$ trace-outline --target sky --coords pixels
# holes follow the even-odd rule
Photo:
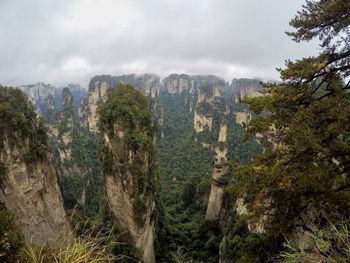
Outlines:
[[[154,73],[164,77],[171,73],[204,74],[214,74],[229,80],[240,77],[270,79],[279,79],[276,67],[282,67],[287,59],[295,59],[316,54],[318,50],[317,42],[305,43],[295,43],[283,32],[291,30],[289,22],[301,8],[305,0],[0,0],[0,84],[13,86],[43,82],[58,86],[63,86],[73,82],[86,86],[93,75],[106,74],[114,75],[136,73]]]

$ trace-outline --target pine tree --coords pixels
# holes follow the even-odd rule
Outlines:
[[[296,31],[286,33],[296,41],[309,41],[316,38],[320,40],[320,52],[318,56],[304,58],[294,61],[286,61],[285,69],[279,69],[282,83],[265,83],[265,96],[245,100],[257,115],[247,126],[248,133],[254,135],[258,133],[264,137],[265,152],[249,166],[238,166],[234,172],[236,180],[233,188],[237,195],[244,198],[253,218],[258,218],[265,214],[270,215],[266,228],[268,233],[290,233],[301,214],[311,208],[321,211],[336,211],[347,217],[350,211],[350,97],[349,89],[350,63],[350,0],[322,0],[318,1],[308,1],[290,24]]]

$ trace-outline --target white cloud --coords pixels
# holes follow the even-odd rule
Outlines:
[[[88,66],[88,65],[87,61],[83,58],[77,57],[73,57],[64,63],[63,68],[64,71],[68,71],[83,70],[87,70]]]
[[[0,7],[0,83],[7,85],[15,85],[43,81],[58,85],[64,85],[70,82],[87,83],[94,74],[155,73],[163,76],[173,72],[193,74],[216,74],[229,80],[234,77],[250,77],[277,78],[278,74],[274,68],[283,66],[284,59],[291,59],[314,54],[316,50],[316,43],[300,44],[292,42],[284,33],[288,28],[288,23],[305,0],[192,0],[78,0],[72,1],[22,0],[0,0]]]
[[[61,23],[63,30],[75,32],[76,31],[96,31],[105,29],[109,29],[112,32],[125,30],[130,23],[134,20],[137,15],[138,11],[137,9],[133,7],[129,1],[107,0],[82,0],[73,2],[73,5],[63,19]]]

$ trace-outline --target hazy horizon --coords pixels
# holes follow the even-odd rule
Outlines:
[[[5,40],[0,43],[0,57],[2,62],[0,68],[0,84],[15,86],[42,82],[57,86],[64,86],[70,83],[78,83],[85,87],[92,76],[102,74],[111,75],[152,73],[164,77],[171,73],[184,73],[194,75],[217,75],[229,82],[233,78],[279,79],[279,75],[274,68],[283,66],[284,60],[299,58],[308,54],[314,54],[318,43],[294,43],[284,32],[290,30],[288,23],[301,7],[303,0],[283,1],[274,0],[262,1],[255,0],[249,1],[240,0],[236,1],[220,0],[185,1],[157,0],[143,1],[133,0],[125,2],[108,0],[97,1],[61,1],[57,2],[38,0],[21,1],[17,0],[6,0],[0,2],[0,34]]]

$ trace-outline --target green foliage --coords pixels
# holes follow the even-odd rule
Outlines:
[[[87,239],[93,241],[102,240],[101,246],[108,245],[108,255],[112,256],[115,260],[111,262],[130,263],[128,262],[134,263],[139,262],[139,258],[135,249],[129,244],[130,240],[130,237],[127,232],[121,231],[115,223],[115,219],[113,216],[106,198],[100,201],[98,214],[93,217],[78,209],[68,210],[67,214],[69,218],[76,237],[82,238],[82,240]]]
[[[205,96],[212,97],[213,95],[214,90],[213,89],[212,85],[204,84],[202,84],[199,88],[199,89],[201,93],[201,94],[205,94]]]
[[[48,151],[48,146],[39,142],[34,142],[30,145],[29,146],[29,151],[24,155],[24,159],[27,164],[33,163],[45,156]]]
[[[210,103],[206,102],[203,102],[198,105],[197,105],[196,109],[199,114],[207,116],[210,115],[212,115],[214,111],[213,112],[213,107]]]
[[[199,212],[197,208],[189,208],[185,209],[175,208],[167,210],[166,220],[162,221],[166,225],[163,225],[162,230],[166,233],[162,233],[166,236],[158,236],[160,244],[158,247],[157,262],[177,262],[178,258],[183,258],[185,262],[218,262],[218,257],[219,245],[222,239],[222,235],[215,223],[205,222],[203,212]]]
[[[28,152],[24,155],[25,161],[29,164],[45,157],[47,152],[48,146],[47,142],[46,129],[41,118],[38,118],[32,105],[27,98],[19,89],[0,87],[0,119],[2,120],[0,124],[0,134],[1,138],[7,137],[11,146],[15,144],[23,146],[29,141],[29,147]],[[0,140],[0,144],[1,146],[4,140]]]
[[[0,161],[0,185],[6,173],[6,167],[4,163]]]
[[[265,227],[267,236],[277,236],[282,233],[288,236],[295,230],[295,223],[299,221],[300,227],[307,227],[301,215],[311,209],[328,211],[333,209],[344,215],[350,212],[349,176],[350,158],[350,106],[349,83],[343,78],[349,76],[350,70],[348,63],[350,57],[348,28],[350,24],[348,1],[340,0],[337,1],[307,1],[303,9],[291,23],[297,31],[289,34],[297,41],[310,40],[318,36],[322,42],[321,53],[316,57],[303,58],[294,62],[286,61],[286,68],[280,71],[283,82],[263,84],[267,91],[266,96],[246,100],[258,117],[249,123],[247,127],[249,133],[254,135],[259,132],[264,138],[265,151],[250,165],[237,166],[234,172],[235,180],[233,187],[236,195],[245,199],[251,217],[256,219],[265,214],[269,214]],[[345,38],[339,38],[337,34],[344,32]]]
[[[98,146],[99,142],[98,137],[88,131],[88,130],[80,128],[79,133],[79,140],[73,140],[72,147],[72,156],[77,162],[79,164],[86,169],[87,173],[87,177],[84,182],[80,182],[86,187],[86,195],[85,214],[90,217],[94,218],[98,215],[101,208],[101,203],[105,202],[106,197],[104,191],[103,180],[101,176],[101,165],[99,161],[98,152]],[[80,190],[82,186],[78,186]],[[79,175],[76,176],[79,178]],[[87,184],[86,179],[88,182]]]
[[[158,248],[157,253],[157,262],[218,262],[218,247],[221,240],[221,231],[214,225],[207,225],[204,218],[210,187],[210,183],[213,164],[213,154],[210,149],[203,148],[200,142],[218,141],[208,130],[198,134],[194,134],[193,127],[194,111],[190,112],[189,104],[196,100],[193,96],[185,91],[180,94],[174,95],[166,93],[160,95],[160,102],[164,111],[164,122],[162,127],[165,138],[157,140],[157,147],[159,152],[161,188],[161,197],[164,207],[158,222],[157,237]],[[195,141],[195,136],[198,136],[199,143]]]
[[[63,102],[60,111],[55,111],[54,115],[45,114],[44,117],[46,121],[51,123],[51,125],[58,130],[58,136],[51,134],[50,141],[53,151],[53,159],[54,165],[59,175],[59,182],[64,202],[66,208],[71,209],[76,206],[84,210],[85,213],[93,218],[98,214],[100,208],[99,204],[105,198],[102,179],[100,175],[100,167],[98,155],[98,136],[94,135],[87,129],[80,126],[80,122],[78,116],[77,108],[74,108],[74,104],[79,96],[79,92],[74,99],[66,87],[58,97]],[[60,155],[62,151],[71,153],[69,159],[62,159]],[[68,143],[63,141],[64,136],[69,139]],[[82,201],[85,201],[84,207],[80,207]],[[83,196],[87,197],[84,200]]]
[[[224,241],[222,252],[222,258],[224,258],[230,262],[265,262],[270,258],[270,254],[274,251],[278,251],[282,248],[281,243],[284,239],[282,235],[275,236],[266,234],[257,234],[252,232],[248,230],[247,223],[247,218],[243,216],[238,216],[234,211],[230,211],[228,218],[226,229],[227,233],[228,233]]]
[[[206,185],[200,195],[197,195],[196,199],[201,199],[201,197],[209,193],[210,189],[210,181],[212,166],[212,153],[208,150],[204,149],[199,143],[194,141],[193,124],[194,113],[189,111],[184,104],[185,98],[190,95],[184,92],[180,95],[174,97],[170,94],[162,94],[161,101],[164,107],[164,122],[163,129],[165,138],[157,140],[157,146],[159,153],[159,169],[162,188],[161,196],[165,206],[168,207],[181,203],[182,199],[183,186],[188,183],[191,184],[192,179],[196,178],[194,181],[198,183],[198,187]],[[200,204],[205,208],[205,203]]]
[[[77,200],[80,200],[81,196],[80,196],[82,192],[86,186],[86,183],[84,178],[79,176],[70,177],[66,176],[61,176],[61,177],[59,181],[61,190],[62,188],[62,193],[64,201],[65,207],[70,208],[74,208],[77,204]]]
[[[244,128],[240,125],[235,122],[228,122],[228,134],[227,138],[228,142],[227,149],[228,147],[228,159],[237,163],[242,164],[247,164],[251,163],[256,156],[261,153],[262,149],[261,144],[260,146],[255,137],[246,138]],[[232,115],[229,117],[234,118]]]
[[[297,240],[297,242],[288,241],[284,243],[285,248],[288,250],[283,252],[279,255],[279,262],[288,263],[311,262],[325,262],[344,263],[349,262],[350,254],[350,239],[349,226],[348,222],[341,221],[336,223],[329,222],[321,228],[314,228],[311,230],[305,232],[301,240]]]
[[[138,132],[130,131],[125,137],[126,142],[130,147],[132,150],[136,152],[138,150],[148,150],[146,149],[152,148],[152,139],[147,135],[143,133]]]
[[[50,249],[45,246],[38,247],[30,243],[27,243],[24,249],[25,257],[25,262],[38,263],[48,262],[63,263],[71,263],[94,262],[99,263],[115,262],[120,260],[124,257],[121,255],[113,255],[113,248],[118,245],[118,241],[111,239],[115,236],[112,235],[113,229],[108,233],[104,233],[100,232],[96,234],[96,229],[92,228],[87,230],[76,237],[70,240],[58,249]]]
[[[119,83],[116,88],[108,90],[108,99],[106,103],[100,105],[99,110],[101,131],[113,130],[113,125],[117,123],[126,129],[138,129],[141,131],[146,131],[149,137],[153,132],[153,127],[152,114],[148,107],[148,101],[142,93],[131,86],[132,85]]]
[[[200,143],[205,143],[223,150],[228,144],[229,150],[228,155],[229,159],[241,163],[250,163],[253,155],[259,152],[260,148],[257,142],[253,139],[245,141],[243,127],[234,123],[234,114],[226,115],[224,113],[227,103],[226,99],[217,99],[211,104],[205,102],[197,105],[196,110],[199,114],[210,115],[213,119],[211,132],[208,128],[197,134],[193,131],[194,109],[190,112],[190,104],[195,105],[198,94],[185,91],[176,95],[165,93],[161,94],[158,103],[162,105],[164,121],[161,128],[165,137],[157,139],[157,147],[159,152],[161,188],[161,197],[164,207],[163,215],[158,222],[161,226],[158,243],[162,243],[157,255],[157,262],[169,262],[169,257],[172,257],[172,261],[182,260],[186,262],[218,262],[219,246],[222,239],[222,233],[215,223],[205,222],[205,214],[212,178],[212,174],[214,163],[214,152],[209,148],[204,148]],[[228,124],[227,143],[218,142],[218,138],[221,124]],[[212,96],[212,86],[208,85],[200,89],[206,96]],[[227,185],[229,178],[223,178],[217,184]]]
[[[315,38],[319,38],[321,41],[321,46],[327,56],[335,58],[344,52],[349,54],[349,48],[350,38],[348,30],[350,23],[350,3],[346,0],[341,0],[327,1],[323,0],[319,1],[312,1],[308,0],[296,17],[289,24],[297,30],[286,34],[291,35],[296,42],[305,41],[309,41]],[[346,56],[342,59],[346,60]]]
[[[275,226],[287,227],[299,213],[309,206],[318,206],[335,207],[339,209],[349,209],[347,203],[350,197],[346,190],[349,184],[348,169],[350,162],[350,126],[348,121],[350,117],[350,95],[341,89],[337,89],[339,81],[335,80],[329,85],[334,85],[335,92],[321,99],[310,92],[303,86],[299,88],[292,86],[271,86],[272,105],[268,105],[269,113],[265,120],[268,125],[261,126],[252,121],[247,128],[252,132],[258,131],[269,136],[274,145],[280,145],[277,149],[270,143],[264,154],[248,167],[241,167],[237,172],[240,184],[237,188],[237,192],[244,193],[250,198],[255,196],[261,198],[262,190],[264,198],[271,198],[273,207],[277,209]],[[253,106],[262,102],[259,98],[252,101]],[[268,127],[276,127],[273,136]],[[299,105],[302,100],[306,105]]]
[[[139,196],[146,192],[148,195],[152,195],[156,189],[155,181],[157,176],[155,166],[155,161],[153,147],[154,125],[152,114],[148,107],[149,107],[148,101],[141,92],[129,85],[119,83],[116,88],[108,90],[108,99],[106,103],[99,106],[101,132],[105,132],[115,139],[115,144],[117,145],[114,149],[115,153],[112,153],[106,146],[102,145],[100,151],[102,154],[102,167],[104,172],[108,174],[124,174],[126,169],[131,170],[135,180],[138,183],[137,190]],[[117,126],[118,131],[123,133],[123,137],[118,137],[113,128]],[[130,151],[134,154],[133,161],[129,160],[128,152]]]
[[[15,224],[14,218],[6,208],[3,203],[0,202],[0,261],[6,263],[16,262],[16,261],[20,256],[20,251],[23,246],[23,237],[19,232]]]
[[[155,130],[152,113],[149,108],[149,103],[143,94],[130,85],[120,83],[113,89],[109,89],[106,103],[100,105],[99,109],[100,119],[100,129],[103,133],[107,133],[111,140],[110,146],[107,146],[104,140],[100,147],[102,168],[104,175],[126,176],[128,170],[132,178],[134,186],[132,196],[135,198],[133,202],[133,208],[136,222],[139,226],[143,226],[146,214],[148,210],[147,204],[150,199],[153,200],[159,192],[157,185],[158,171],[156,163],[155,153],[153,149],[153,138]]]
[[[141,227],[144,225],[144,219],[145,214],[147,211],[147,207],[145,202],[142,198],[138,197],[133,201],[134,218],[137,224]]]

